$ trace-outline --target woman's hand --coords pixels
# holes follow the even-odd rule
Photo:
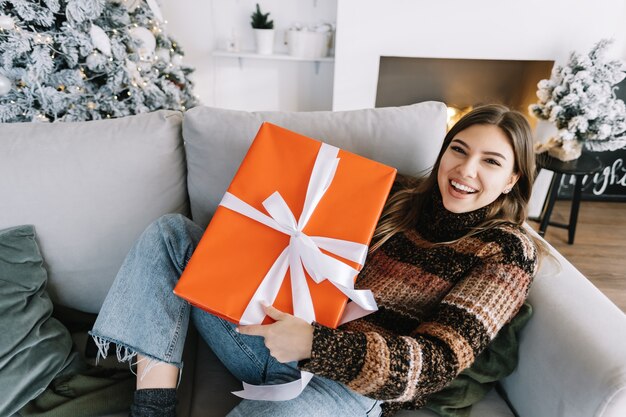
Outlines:
[[[242,334],[261,336],[265,338],[265,344],[274,358],[282,363],[301,360],[310,359],[313,339],[313,326],[301,319],[287,313],[282,312],[271,306],[264,306],[264,312],[276,322],[266,325],[256,325],[238,326],[237,331]]]

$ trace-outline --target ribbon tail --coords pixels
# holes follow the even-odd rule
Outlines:
[[[326,279],[347,288],[354,288],[354,278],[358,275],[359,271],[353,268],[349,265],[324,253],[317,247],[313,245],[308,245],[305,239],[301,244],[300,253],[304,266],[311,277],[315,282],[319,283]]]
[[[378,307],[372,310],[363,308],[354,302],[348,302],[346,306],[343,314],[338,325],[339,326],[351,321],[361,318],[370,314],[377,311]]]
[[[239,323],[243,325],[258,324],[262,322],[266,315],[263,309],[263,304],[268,305],[272,305],[277,296],[286,273],[288,265],[288,248],[285,248],[276,260],[264,278],[252,297],[240,319]]]
[[[305,388],[313,377],[313,374],[305,371],[301,371],[301,378],[297,380],[288,383],[276,385],[254,385],[243,382],[243,390],[231,392],[235,395],[244,399],[254,400],[277,401],[286,401],[296,398]]]
[[[335,287],[336,287],[353,301],[347,304],[339,324],[340,325],[365,316],[378,310],[378,307],[372,292],[369,290],[362,290],[345,287],[337,283],[331,281]]]
[[[292,292],[293,315],[311,323],[315,320],[315,314],[312,300],[298,249],[299,242],[293,237],[289,247],[293,249],[289,253],[289,264],[291,280]]]
[[[316,246],[349,260],[356,262],[363,266],[368,252],[368,247],[367,245],[351,241],[326,237],[316,236],[310,236],[310,239],[314,242]]]

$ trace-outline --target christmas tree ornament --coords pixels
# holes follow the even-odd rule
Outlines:
[[[106,66],[107,60],[103,55],[95,51],[86,58],[87,67],[91,70],[95,72],[102,72],[106,70]]]
[[[0,74],[0,96],[4,96],[5,95],[11,91],[11,83],[10,79]]]
[[[44,115],[42,114],[38,114],[33,117],[32,122],[50,122],[50,119]]]
[[[92,23],[90,30],[90,35],[93,45],[105,55],[110,57],[111,53],[111,43],[110,39],[103,29],[96,25]]]
[[[0,28],[3,29],[8,30],[12,30],[15,26],[15,24],[13,18],[9,16],[2,14],[0,16]]]
[[[130,80],[132,84],[138,85],[143,83],[143,79],[140,72],[138,67],[137,64],[128,59],[127,59],[125,63],[126,70],[128,74]]]
[[[157,48],[155,53],[156,57],[165,63],[169,63],[171,59],[170,53],[168,49],[164,48]]]
[[[179,54],[174,54],[171,59],[171,63],[175,66],[183,65],[182,64],[183,56]]]
[[[116,3],[121,4],[130,12],[132,13],[140,4],[142,0],[113,0],[112,2]]]
[[[138,26],[140,27],[134,27],[129,30],[130,36],[137,41],[142,45],[136,50],[139,54],[141,59],[148,59],[155,52],[156,46],[156,40],[152,32],[144,27]]]

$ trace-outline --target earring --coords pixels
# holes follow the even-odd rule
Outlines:
[[[511,190],[511,188],[508,188],[503,191],[504,194],[508,194]]]

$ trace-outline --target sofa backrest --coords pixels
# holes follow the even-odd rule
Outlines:
[[[54,302],[86,312],[97,312],[130,247],[147,225],[163,214],[173,212],[189,214],[186,186],[185,159],[181,136],[182,114],[174,111],[159,111],[154,113],[109,120],[72,123],[28,123],[0,124],[0,229],[23,224],[34,224],[49,275],[48,290]]]
[[[416,175],[422,174],[431,168],[439,151],[445,134],[447,114],[445,104],[437,102],[425,102],[407,106],[336,112],[327,111],[311,112],[248,112],[199,106],[187,111],[183,123],[183,130],[188,168],[188,188],[193,220],[205,228],[245,155],[261,124],[266,121],[325,142],[343,149],[397,168],[400,173]]]

